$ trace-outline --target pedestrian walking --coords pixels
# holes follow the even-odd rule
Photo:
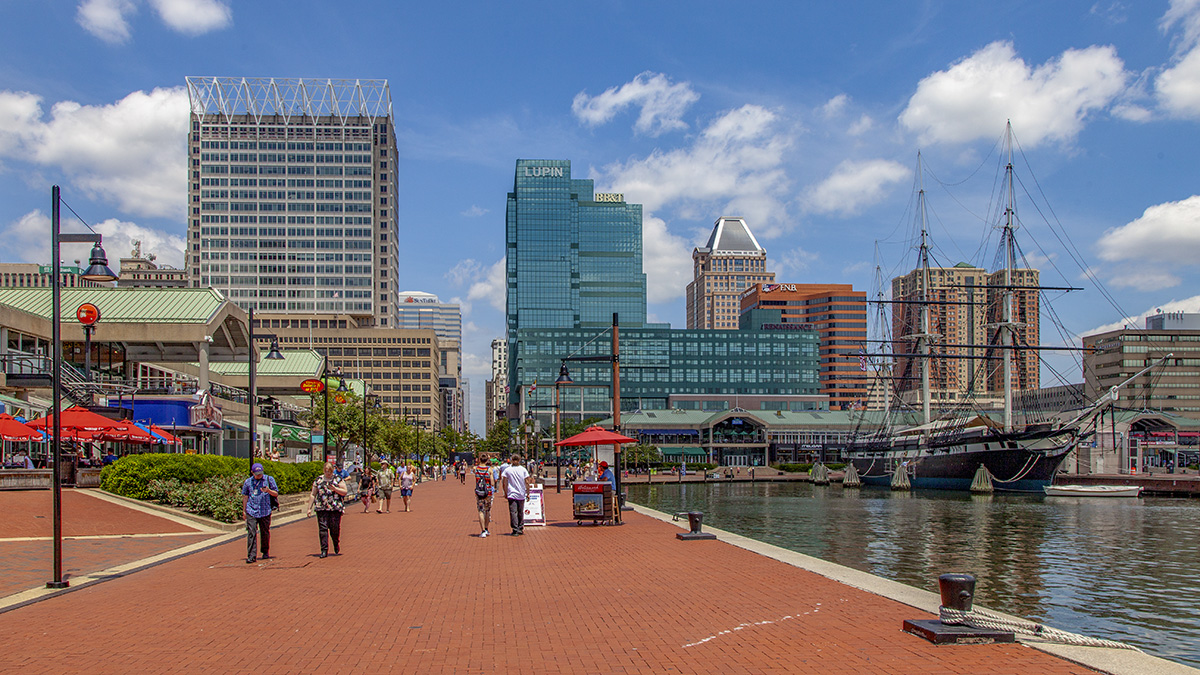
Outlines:
[[[465,482],[467,469],[465,459],[459,462],[457,469],[457,473],[461,484],[465,485]]]
[[[317,518],[320,546],[320,558],[327,557],[329,539],[332,538],[334,554],[340,556],[340,523],[344,508],[344,499],[347,493],[347,489],[342,478],[335,473],[335,462],[326,462],[323,474],[313,484],[306,515],[312,515],[315,508]]]
[[[494,498],[495,486],[486,456],[480,455],[473,470],[473,475],[475,479],[475,494],[481,530],[480,538],[486,538],[489,534],[491,504]]]
[[[369,472],[364,472],[361,477],[359,485],[359,498],[363,506],[363,514],[368,511],[370,503],[375,496],[375,477]]]
[[[251,467],[252,476],[244,481],[242,488],[243,509],[247,533],[247,549],[246,564],[256,563],[257,553],[261,544],[261,557],[269,560],[270,532],[272,505],[272,497],[278,497],[278,487],[273,476],[265,475],[263,465],[255,462]]]
[[[381,466],[379,471],[375,472],[376,484],[376,490],[378,501],[377,513],[390,513],[390,501],[393,491],[395,473],[387,459],[381,459],[380,464]]]
[[[505,490],[509,506],[510,522],[513,536],[523,536],[523,526],[524,506],[532,478],[527,469],[521,464],[519,455],[513,455],[508,463],[508,467],[501,475],[501,484]]]
[[[410,512],[410,498],[412,497],[416,474],[416,467],[410,464],[405,471],[400,477],[400,490],[406,512]]]

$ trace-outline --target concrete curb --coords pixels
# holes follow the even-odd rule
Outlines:
[[[811,572],[857,589],[899,602],[936,616],[940,606],[940,595],[867,573],[705,525],[703,531],[716,535],[718,540]],[[1144,675],[1151,672],[1160,675],[1200,675],[1200,670],[1148,654],[1127,650],[1067,645],[1022,639],[1019,635],[1018,640],[1023,644],[1071,662],[1111,675]],[[674,521],[672,515],[629,502],[636,512],[674,525],[682,530],[689,529],[686,521]],[[995,612],[1009,619],[1024,619],[1003,613]]]

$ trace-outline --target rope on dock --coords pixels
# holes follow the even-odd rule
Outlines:
[[[1049,627],[1035,622],[1011,619],[977,608],[966,611],[940,606],[939,617],[941,623],[949,625],[966,625],[976,628],[997,630],[1016,633],[1026,636],[1048,641],[1084,646],[1131,650],[1141,652],[1140,648],[1120,642],[1090,637]]]
[[[902,463],[898,464],[893,474],[891,481],[890,486],[893,491],[906,491],[911,489],[911,485],[908,477],[906,463]]]
[[[984,493],[989,494],[994,492],[994,488],[990,472],[983,464],[980,464],[975,474],[974,479],[970,487],[970,492],[975,493]]]
[[[842,483],[843,487],[861,487],[861,480],[852,462],[847,464]]]

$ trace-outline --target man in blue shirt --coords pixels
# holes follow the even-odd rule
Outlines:
[[[616,493],[616,484],[615,477],[607,462],[602,460],[599,465],[600,473],[596,479],[601,482],[606,481],[612,485],[614,496]]]
[[[278,497],[278,487],[274,478],[264,474],[264,469],[261,463],[254,463],[251,468],[252,476],[245,481],[242,488],[244,514],[247,531],[247,564],[256,563],[257,540],[261,534],[261,550],[263,559],[270,559],[269,548],[271,513],[271,497]]]

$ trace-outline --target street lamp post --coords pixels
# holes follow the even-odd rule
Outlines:
[[[52,349],[52,437],[53,473],[52,482],[53,504],[53,579],[46,584],[48,588],[56,589],[67,588],[70,583],[63,579],[62,566],[61,450],[61,367],[62,353],[61,330],[61,243],[93,243],[88,268],[80,275],[83,279],[101,282],[114,281],[117,277],[108,266],[107,257],[101,245],[102,237],[96,233],[80,234],[60,233],[60,188],[55,184],[52,188]]]
[[[328,366],[328,355],[324,357],[322,372],[322,389],[324,400],[324,409],[322,443],[322,457],[320,461],[323,465],[327,460],[328,456],[328,436],[329,430],[328,407],[329,392],[328,389],[328,379],[329,375]],[[340,369],[334,372],[339,378],[339,385],[336,391],[343,392],[347,391],[344,379],[341,377]]]
[[[573,383],[568,371],[565,360],[560,365],[560,372],[558,377],[555,382],[555,441],[556,463],[556,493],[561,493],[561,448],[557,445],[561,440],[561,412],[560,393],[559,389],[560,385],[568,385]]]
[[[254,311],[252,307],[249,311],[248,351],[249,371],[249,431],[250,437],[248,454],[250,467],[253,467],[254,461],[256,444],[258,407],[256,381],[256,365],[258,358],[257,338],[272,339],[270,350],[264,358],[272,360],[281,360],[285,358],[280,352],[277,337],[273,334],[254,334]]]

